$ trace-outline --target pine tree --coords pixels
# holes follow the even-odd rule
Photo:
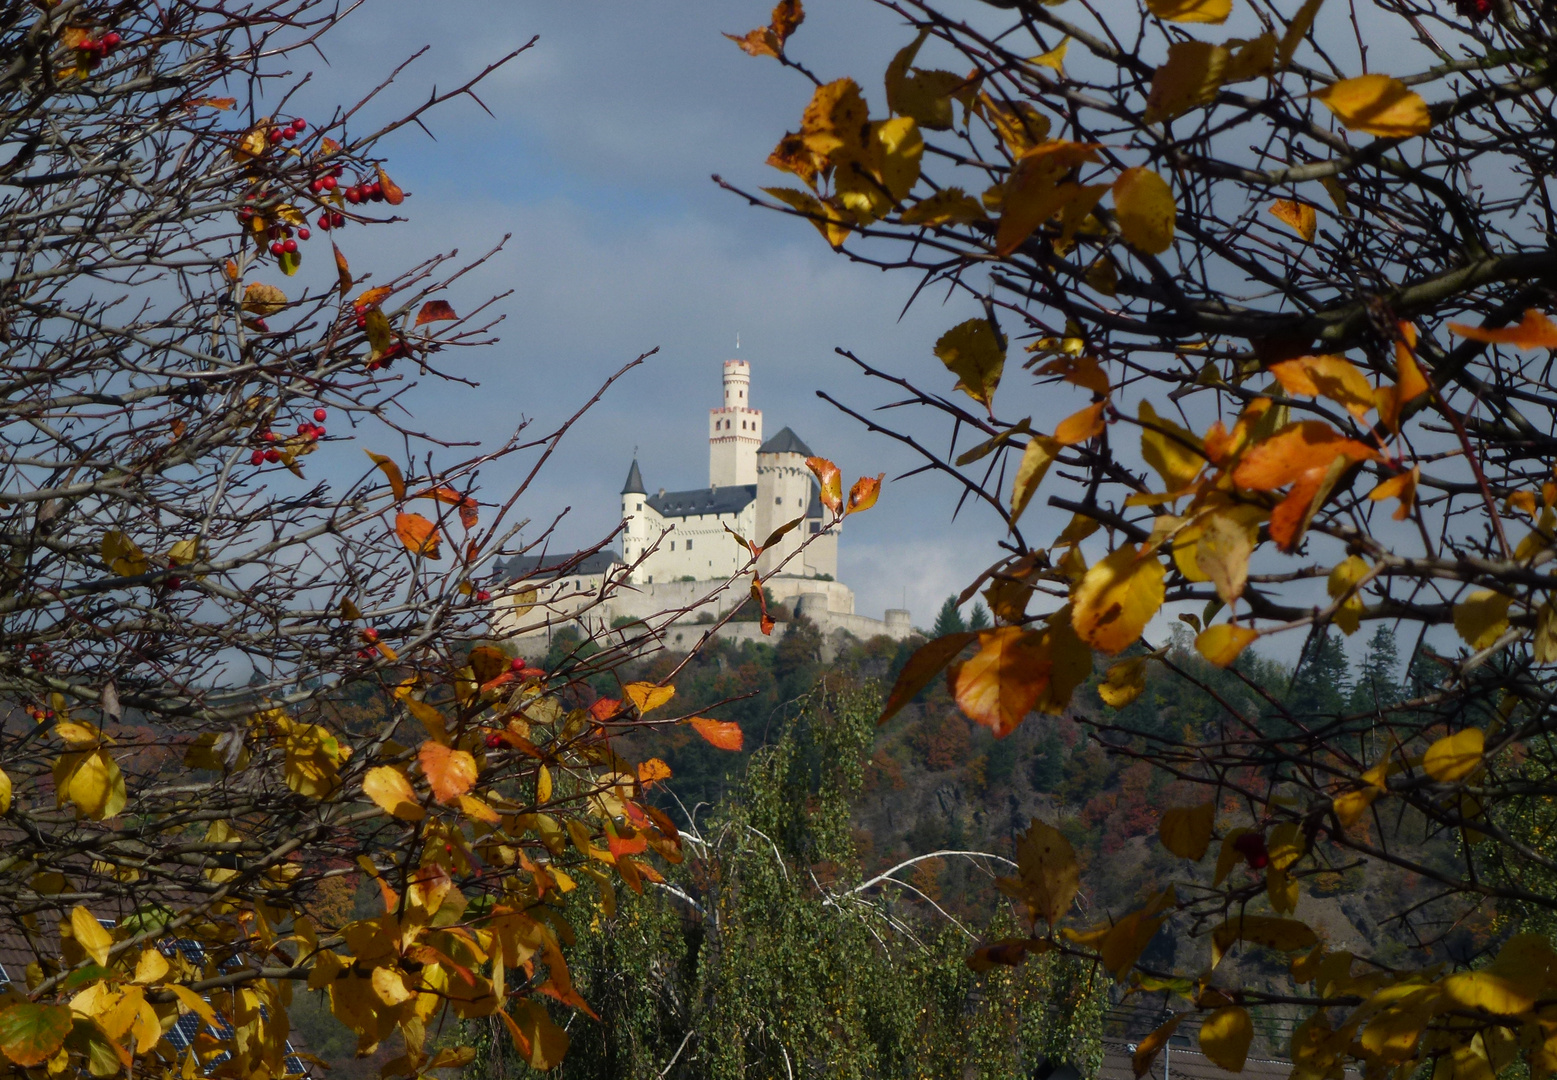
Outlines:
[[[982,602],[976,602],[968,622],[968,630],[982,630],[990,627],[991,621],[988,610]]]
[[[1332,634],[1326,629],[1321,638],[1311,643],[1292,678],[1289,688],[1288,706],[1298,716],[1337,715],[1347,708],[1351,682],[1349,665],[1341,638]]]
[[[1368,643],[1355,685],[1352,689],[1350,708],[1355,712],[1390,706],[1402,700],[1402,685],[1397,671],[1399,664],[1399,655],[1393,628],[1388,624],[1380,622]]]
[[[956,595],[954,595],[948,597],[940,608],[936,621],[932,629],[932,636],[937,638],[956,633],[966,632],[968,628],[958,607]]]

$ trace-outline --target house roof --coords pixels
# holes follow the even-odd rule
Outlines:
[[[796,453],[806,456],[812,456],[813,452],[787,425],[759,447],[758,454]]]
[[[621,493],[625,494],[634,493],[647,493],[641,474],[638,461],[635,457],[631,465],[629,473]]]
[[[663,492],[648,497],[646,501],[661,517],[680,518],[705,514],[738,514],[756,498],[756,485],[731,485],[674,492]]]
[[[613,565],[622,564],[621,556],[611,549],[589,553],[572,552],[560,553],[546,553],[538,556],[522,555],[514,556],[501,565],[499,571],[503,578],[510,581],[526,577],[545,575],[555,577],[606,574]]]

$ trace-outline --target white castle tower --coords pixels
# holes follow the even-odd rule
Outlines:
[[[636,456],[632,462],[628,476],[621,494],[623,529],[621,536],[624,560],[630,565],[638,558],[653,539],[649,533],[648,520],[644,513],[647,494]]]
[[[758,479],[757,452],[762,442],[762,413],[750,406],[750,364],[741,360],[726,360],[723,366],[723,407],[710,410],[709,447],[709,485],[714,488],[754,484]]]
[[[795,518],[815,518],[814,522],[804,521],[761,555],[758,564],[759,573],[767,575],[783,564],[783,575],[814,576],[821,572],[835,577],[837,570],[837,525],[805,556],[784,561],[813,533],[820,530],[822,512],[813,476],[805,462],[811,451],[787,425],[756,453],[756,543]]]

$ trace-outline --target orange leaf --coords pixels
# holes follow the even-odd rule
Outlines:
[[[639,764],[637,770],[639,781],[645,788],[655,783],[671,778],[672,772],[668,764],[659,758],[652,758]]]
[[[434,740],[427,740],[419,749],[418,758],[433,794],[440,804],[449,804],[474,789],[478,773],[476,762],[472,755],[465,751],[451,749]]]
[[[885,723],[911,701],[964,649],[978,637],[977,632],[962,632],[935,639],[920,647],[912,654],[899,674],[878,722]]]
[[[415,320],[415,325],[420,326],[430,322],[437,321],[457,320],[458,316],[447,302],[442,300],[429,300],[422,306]]]
[[[1394,520],[1405,520],[1410,514],[1414,506],[1417,485],[1420,477],[1420,466],[1415,466],[1410,470],[1396,475],[1380,483],[1368,496],[1371,501],[1380,501],[1392,497],[1399,499],[1399,505],[1392,516]]]
[[[842,511],[843,502],[841,484],[841,474],[839,468],[828,459],[817,457],[806,458],[806,465],[816,476],[820,484],[820,500],[825,507],[835,515],[839,515]]]
[[[1375,403],[1375,390],[1361,371],[1343,357],[1330,355],[1301,357],[1273,364],[1269,370],[1288,393],[1309,396],[1323,396],[1335,401],[1360,419]]]
[[[1001,627],[978,633],[979,650],[974,656],[952,668],[949,676],[956,703],[969,718],[989,728],[998,739],[1014,730],[1034,707],[1049,685],[1054,664],[1046,651],[1043,634],[1018,627]]]
[[[1276,200],[1268,210],[1271,214],[1298,233],[1306,241],[1312,242],[1317,229],[1317,217],[1313,207],[1290,200]]]
[[[590,715],[598,722],[605,722],[613,718],[622,711],[621,702],[617,699],[603,697],[596,700],[589,708]]]
[[[353,280],[347,259],[335,244],[331,243],[338,275],[338,283],[341,296],[346,296],[353,284]]]
[[[433,487],[417,493],[412,498],[428,497],[449,505],[458,507],[462,525],[467,529],[473,528],[478,522],[478,503],[473,499],[445,486]]]
[[[746,53],[751,56],[767,56],[778,58],[782,47],[770,27],[761,27],[749,31],[744,37],[726,33],[722,35],[733,41]]]
[[[407,495],[404,481],[401,471],[396,463],[389,457],[369,451],[365,451],[387,478],[396,500],[403,501]]]
[[[744,741],[742,731],[738,723],[727,721],[721,721],[699,717],[692,717],[689,722],[696,732],[706,741],[717,748],[729,751],[738,751],[742,749]]]
[[[441,557],[439,547],[440,537],[436,526],[426,518],[418,514],[401,512],[396,515],[395,533],[408,550],[435,560]]]
[[[1106,402],[1098,402],[1075,413],[1060,423],[1053,436],[1055,442],[1061,445],[1072,445],[1085,442],[1101,433],[1104,427],[1102,415]]]
[[[367,309],[378,306],[385,299],[393,293],[393,288],[389,286],[380,286],[368,290],[357,297],[353,302],[354,311],[358,314],[364,313]]]
[[[378,182],[383,193],[385,201],[391,205],[398,205],[402,203],[405,197],[401,188],[393,182],[384,169],[380,165],[377,169]]]
[[[1460,336],[1490,344],[1509,344],[1521,349],[1557,348],[1557,327],[1547,315],[1535,309],[1527,309],[1521,322],[1515,326],[1496,328],[1476,327],[1458,323],[1449,323],[1449,330]]]
[[[884,472],[874,478],[862,477],[852,486],[849,494],[846,515],[870,509],[876,502],[879,495]]]
[[[1352,462],[1377,459],[1378,454],[1363,443],[1346,438],[1323,421],[1309,420],[1289,424],[1247,452],[1233,472],[1233,480],[1241,487],[1258,491],[1272,491],[1298,480],[1313,470],[1324,471],[1335,458],[1343,456]]]

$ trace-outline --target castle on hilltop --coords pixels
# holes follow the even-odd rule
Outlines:
[[[749,566],[750,553],[731,533],[759,544],[783,526],[799,521],[759,557],[756,569],[773,600],[812,620],[830,641],[837,635],[906,637],[912,632],[907,611],[889,610],[884,621],[854,614],[854,592],[837,580],[840,523],[831,522],[820,501],[818,483],[805,463],[812,450],[787,426],[764,442],[762,412],[752,406],[750,364],[730,359],[722,367],[723,405],[710,411],[708,487],[650,493],[635,456],[621,492],[621,553],[517,555],[502,568],[509,587],[499,596],[493,618],[493,631],[514,639],[523,655],[545,653],[554,632],[569,625],[596,639],[621,630],[622,625],[690,607]],[[747,598],[746,583],[719,589],[712,603],[681,616],[666,633],[664,645],[690,648],[700,636],[695,620],[720,615]],[[719,637],[762,640],[756,622],[730,622],[719,630]]]

